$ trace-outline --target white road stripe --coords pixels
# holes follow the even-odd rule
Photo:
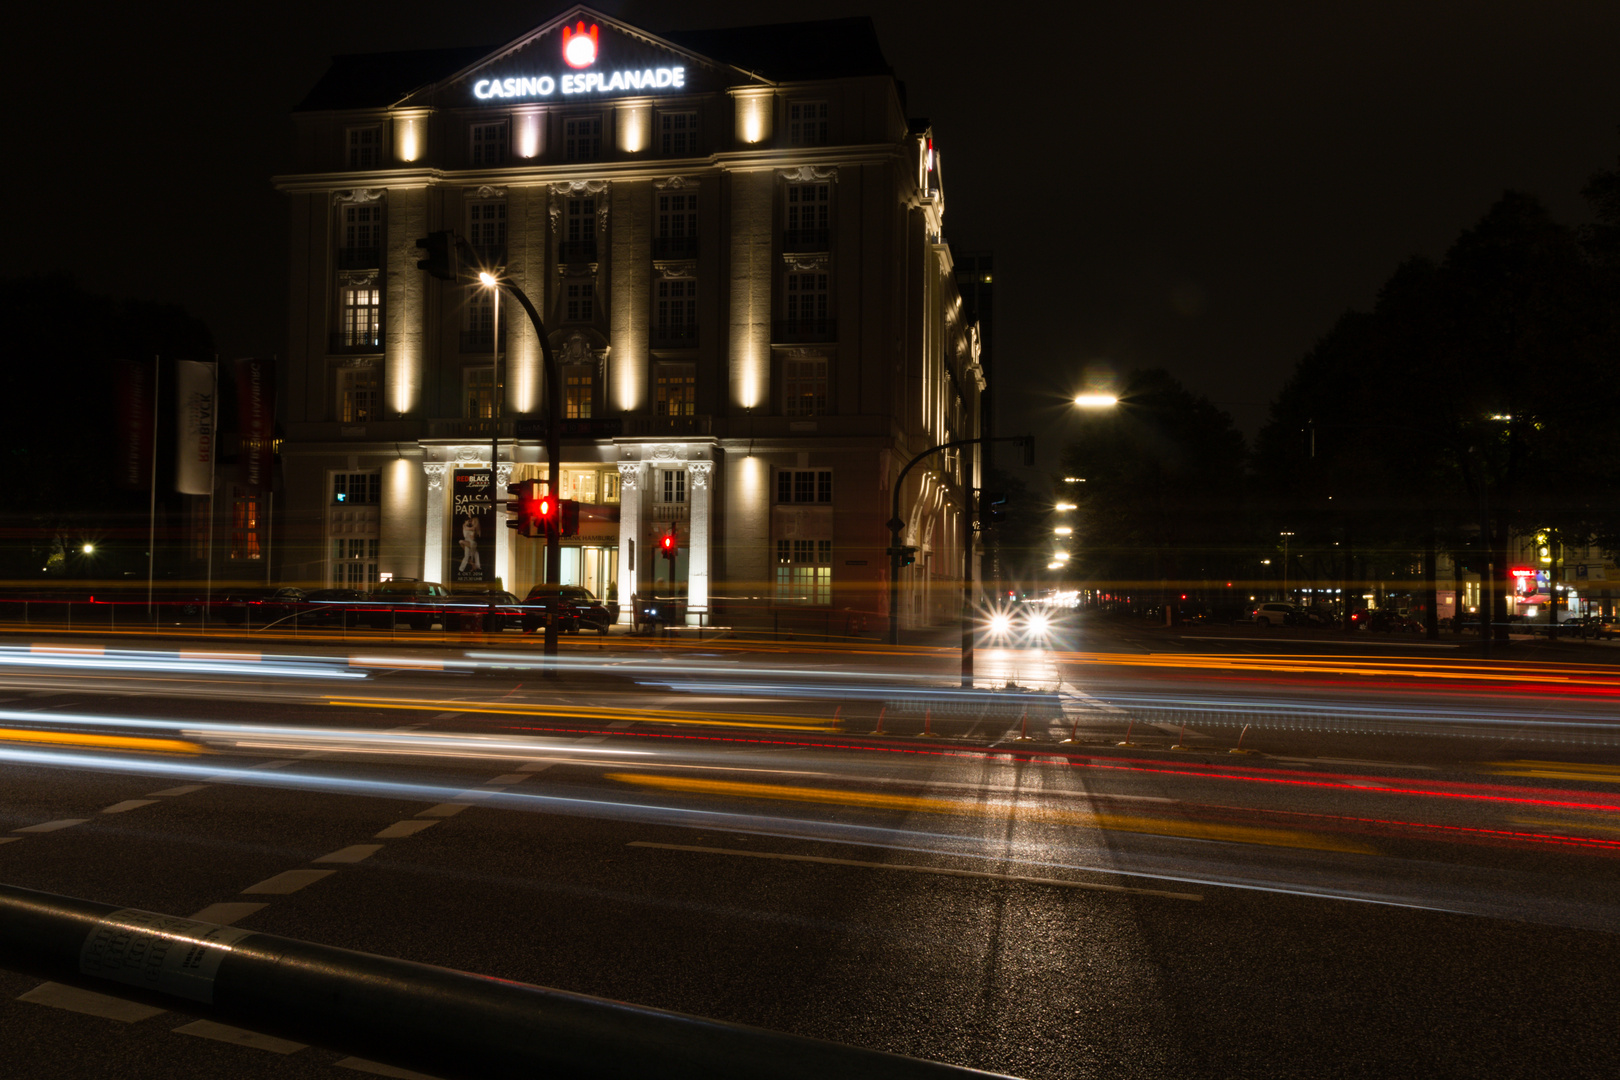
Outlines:
[[[264,903],[240,902],[213,903],[188,917],[194,920],[222,925],[230,925],[268,906]]]
[[[336,872],[332,870],[299,869],[284,872],[273,876],[242,890],[242,894],[265,894],[284,895],[295,892]]]
[[[1192,901],[1202,900],[1201,894],[1174,892],[1163,890],[1135,888],[1110,884],[925,866],[914,864],[884,863],[795,854],[759,852],[690,845],[681,845],[634,841],[626,846],[714,854],[908,872],[957,877],[996,880],[1138,895],[1145,895]]]
[[[374,839],[391,839],[408,837],[434,825],[438,821],[430,819],[425,820],[419,819],[413,820],[407,819],[395,823],[376,833]]]
[[[467,809],[468,804],[462,803],[440,803],[416,814],[420,818],[446,818],[454,816]]]
[[[362,844],[360,845],[351,845],[312,860],[316,863],[357,863],[364,860],[374,854],[384,846],[380,844]]]
[[[520,782],[528,778],[528,773],[519,772],[515,773],[504,774],[487,781],[486,785],[508,785]]]
[[[18,1000],[126,1023],[138,1022],[160,1014],[166,1010],[52,982],[47,982],[19,996]]]
[[[287,1055],[306,1049],[307,1045],[207,1020],[200,1020],[172,1029],[176,1032],[252,1048],[283,1055]]]
[[[51,832],[85,823],[91,819],[62,819],[11,830],[18,833],[46,833]]]
[[[150,793],[150,797],[158,798],[182,796],[203,790],[209,786],[205,784],[191,784],[166,789],[156,792]]]
[[[356,1057],[347,1057],[335,1062],[336,1066],[374,1075],[392,1078],[396,1080],[440,1080],[440,1078],[425,1074]]]
[[[107,814],[121,813],[154,804],[157,800],[151,799],[134,799],[122,801],[104,808],[100,813]]]

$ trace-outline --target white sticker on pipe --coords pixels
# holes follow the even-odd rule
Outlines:
[[[234,945],[254,931],[124,908],[99,921],[81,949],[80,966],[81,973],[198,1002],[212,1003],[214,982],[219,966]]]

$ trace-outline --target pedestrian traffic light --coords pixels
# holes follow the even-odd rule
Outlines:
[[[660,549],[663,557],[673,562],[676,558],[678,551],[678,543],[676,533],[672,530],[663,534],[660,539]]]
[[[1006,516],[1007,494],[997,492],[995,493],[981,493],[980,499],[983,512],[980,524],[998,524],[1004,521]]]
[[[558,523],[560,501],[548,494],[540,496],[537,506],[537,520],[542,535],[549,537],[554,526]]]
[[[909,567],[915,563],[915,558],[918,548],[914,546],[904,546],[900,548],[899,557],[899,565],[902,567]]]
[[[416,247],[427,251],[427,256],[417,262],[418,269],[424,270],[437,279],[454,282],[458,280],[458,254],[455,233],[449,230],[430,232],[427,237],[415,240]]]
[[[541,521],[540,505],[543,501],[540,482],[536,480],[526,480],[507,485],[507,492],[512,497],[506,504],[507,512],[517,515],[506,522],[507,527],[517,530],[520,535],[525,537],[544,536],[544,530]]]
[[[560,518],[560,528],[559,535],[565,537],[578,535],[579,529],[579,521],[580,505],[577,500],[559,500]]]

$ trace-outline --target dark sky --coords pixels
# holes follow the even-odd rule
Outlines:
[[[1299,3],[1114,0],[1043,7],[891,2],[764,5],[757,2],[606,0],[596,6],[652,31],[869,14],[909,95],[909,112],[932,119],[943,157],[947,237],[958,250],[993,249],[997,262],[997,356],[1003,427],[1048,431],[1087,368],[1162,366],[1222,405],[1251,435],[1292,366],[1344,308],[1366,305],[1400,260],[1418,252],[1436,257],[1509,186],[1537,193],[1563,221],[1587,219],[1579,188],[1620,153],[1620,5],[1609,2],[1415,0]],[[256,8],[186,2],[164,5],[38,4],[24,27],[13,23],[4,73],[8,273],[70,270],[89,289],[180,303],[211,324],[223,356],[284,353],[285,211],[268,178],[283,166],[290,111],[336,53],[507,42],[564,7],[506,2],[351,4],[290,2]]]

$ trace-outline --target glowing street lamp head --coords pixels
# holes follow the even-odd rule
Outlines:
[[[564,60],[571,67],[578,69],[593,65],[597,58],[598,28],[597,24],[591,24],[587,30],[585,22],[580,21],[575,28],[563,26],[562,43]]]
[[[1111,407],[1117,404],[1118,400],[1114,395],[1098,393],[1084,393],[1074,398],[1074,404],[1079,407],[1086,408],[1102,408]]]
[[[478,276],[481,285],[487,288],[494,288],[498,283],[498,279],[492,274],[486,271],[481,271]]]

